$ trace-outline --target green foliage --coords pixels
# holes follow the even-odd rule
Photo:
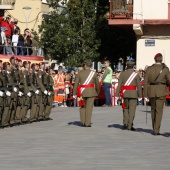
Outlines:
[[[60,62],[64,62],[67,66],[71,67],[81,65],[85,60],[89,59],[93,61],[96,60],[99,55],[97,52],[100,44],[99,40],[97,40],[96,35],[96,23],[95,0],[70,0],[65,8],[59,8],[56,0],[48,0],[50,5],[55,10],[48,15],[44,16],[44,21],[41,27],[40,26],[40,31],[42,35],[41,41],[43,45],[45,54],[50,55],[52,59],[58,60]]]

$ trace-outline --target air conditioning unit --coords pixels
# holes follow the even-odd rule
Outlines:
[[[143,35],[143,26],[139,24],[133,24],[133,29],[136,35]]]

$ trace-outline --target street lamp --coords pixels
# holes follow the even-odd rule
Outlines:
[[[26,24],[26,28],[28,28],[28,24],[29,18],[31,14],[32,10],[32,8],[28,6],[26,6],[21,9],[23,9],[24,17],[25,15]],[[30,10],[29,14],[28,15],[27,17],[24,11],[24,10]]]

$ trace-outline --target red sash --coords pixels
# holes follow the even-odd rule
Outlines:
[[[136,90],[137,87],[135,86],[122,86],[121,89],[121,97],[124,98],[124,94],[125,90]],[[124,101],[122,104],[122,108],[125,109],[126,107]]]
[[[80,97],[82,96],[81,89],[82,88],[94,88],[96,86],[93,84],[89,84],[85,85],[82,85],[78,86],[77,91],[77,96]]]

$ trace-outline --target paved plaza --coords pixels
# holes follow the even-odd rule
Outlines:
[[[120,106],[105,108],[100,107],[94,108],[92,123],[92,128],[80,127],[78,108],[53,108],[51,116],[53,121],[40,122],[22,126],[4,129],[0,129],[0,170],[170,170],[170,107],[165,107],[164,112],[161,129],[162,136],[155,136],[151,135],[150,107],[148,107],[148,123],[146,124],[146,106],[138,106],[134,123],[134,127],[138,130],[135,132],[120,129],[122,125],[122,111]]]

